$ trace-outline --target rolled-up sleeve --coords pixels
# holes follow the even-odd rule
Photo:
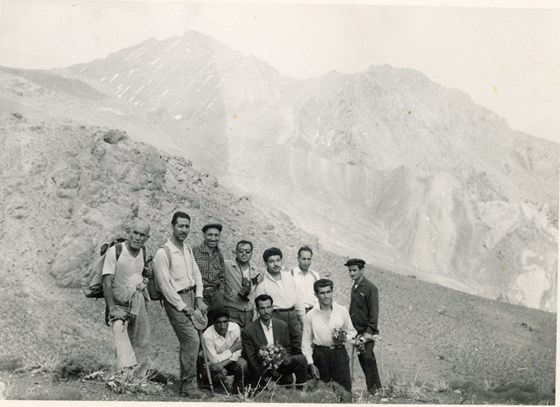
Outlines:
[[[306,358],[308,365],[313,364],[312,351],[312,342],[313,338],[312,325],[312,316],[308,314],[304,317],[303,325],[302,348],[302,353]]]
[[[178,311],[182,311],[186,306],[186,305],[174,288],[171,283],[169,269],[169,261],[165,249],[161,248],[156,253],[153,261],[154,263],[154,273],[160,289],[166,300],[172,305],[177,308]]]
[[[232,352],[228,349],[221,353],[217,353],[214,338],[208,331],[203,334],[203,345],[207,353],[208,358],[211,365],[224,361],[232,357]]]

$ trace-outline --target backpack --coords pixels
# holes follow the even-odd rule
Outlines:
[[[100,249],[100,256],[87,270],[81,278],[81,287],[82,291],[87,298],[104,298],[102,279],[102,271],[107,252],[110,247],[115,246],[116,256],[117,262],[122,252],[122,244],[126,239],[122,238],[118,238],[108,243],[103,244]]]
[[[117,238],[111,242],[103,244],[100,249],[100,256],[87,270],[82,277],[81,282],[81,287],[82,291],[87,298],[103,298],[104,296],[103,290],[102,273],[104,264],[108,249],[113,246],[115,246],[116,260],[117,262],[122,252],[122,246],[126,239],[122,238]],[[147,266],[145,247],[142,247],[144,265],[144,273],[146,272]]]
[[[155,277],[155,273],[153,269],[154,267],[152,262],[150,272],[151,272],[148,276],[148,282],[147,287],[149,296],[151,300],[158,301],[163,301],[163,296],[156,278]],[[166,253],[168,259],[169,265],[170,270],[172,266],[172,259],[170,249],[165,245],[161,247]]]

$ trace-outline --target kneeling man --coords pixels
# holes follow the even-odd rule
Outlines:
[[[229,375],[234,375],[232,390],[233,394],[242,393],[245,383],[248,383],[247,374],[247,363],[245,359],[241,357],[242,345],[241,341],[240,328],[235,322],[230,322],[230,315],[227,309],[221,307],[209,310],[209,317],[214,321],[212,326],[207,329],[203,335],[203,343],[209,360],[208,361],[212,375],[212,381],[216,384],[220,382],[225,383],[225,378]]]
[[[307,314],[304,323],[302,343],[302,349],[310,368],[311,373],[315,379],[319,379],[325,382],[335,381],[350,392],[352,387],[348,353],[344,344],[357,334],[352,324],[348,310],[333,301],[333,282],[328,279],[319,279],[314,284],[314,292],[319,302]]]
[[[250,372],[254,379],[260,379],[261,384],[265,384],[270,379],[277,380],[282,384],[293,384],[293,373],[296,377],[296,384],[304,383],[306,379],[306,358],[302,355],[293,355],[288,326],[284,321],[272,318],[273,312],[273,298],[267,294],[261,294],[254,299],[259,318],[246,326],[241,332],[244,356],[246,356]],[[267,357],[259,353],[270,345],[275,345],[281,352],[281,361],[276,368],[266,361]],[[301,385],[296,387],[300,389]]]

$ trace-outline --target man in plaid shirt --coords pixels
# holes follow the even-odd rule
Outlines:
[[[223,255],[218,245],[222,229],[222,225],[217,223],[205,224],[202,229],[204,236],[204,240],[199,246],[193,247],[193,255],[202,275],[203,287],[203,300],[209,308],[219,308],[224,306],[225,272],[225,264]],[[214,321],[209,321],[210,324]]]

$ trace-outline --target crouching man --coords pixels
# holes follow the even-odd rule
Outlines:
[[[246,360],[241,357],[242,347],[240,328],[238,324],[230,321],[230,315],[228,310],[222,307],[210,309],[208,317],[215,322],[203,333],[203,345],[207,355],[213,383],[217,385],[221,383],[225,386],[225,380],[227,376],[232,375],[234,376],[231,392],[234,394],[243,393],[243,388],[248,382],[247,376],[248,368]]]
[[[271,379],[282,384],[293,384],[293,375],[295,375],[297,385],[304,383],[306,379],[306,359],[302,354],[293,355],[293,346],[297,339],[290,338],[288,324],[281,320],[273,318],[273,298],[267,294],[262,294],[256,297],[255,302],[259,318],[246,326],[242,331],[243,351],[249,366],[250,374],[262,384],[266,384]],[[296,386],[298,390],[303,386]]]
[[[104,296],[108,310],[109,323],[112,328],[114,344],[119,368],[125,370],[139,366],[136,374],[140,376],[146,373],[147,367],[147,349],[149,334],[149,324],[145,301],[148,297],[146,287],[147,280],[143,279],[144,259],[143,246],[149,237],[150,227],[145,221],[136,221],[130,230],[128,239],[123,243],[117,243],[107,251],[102,271]]]

